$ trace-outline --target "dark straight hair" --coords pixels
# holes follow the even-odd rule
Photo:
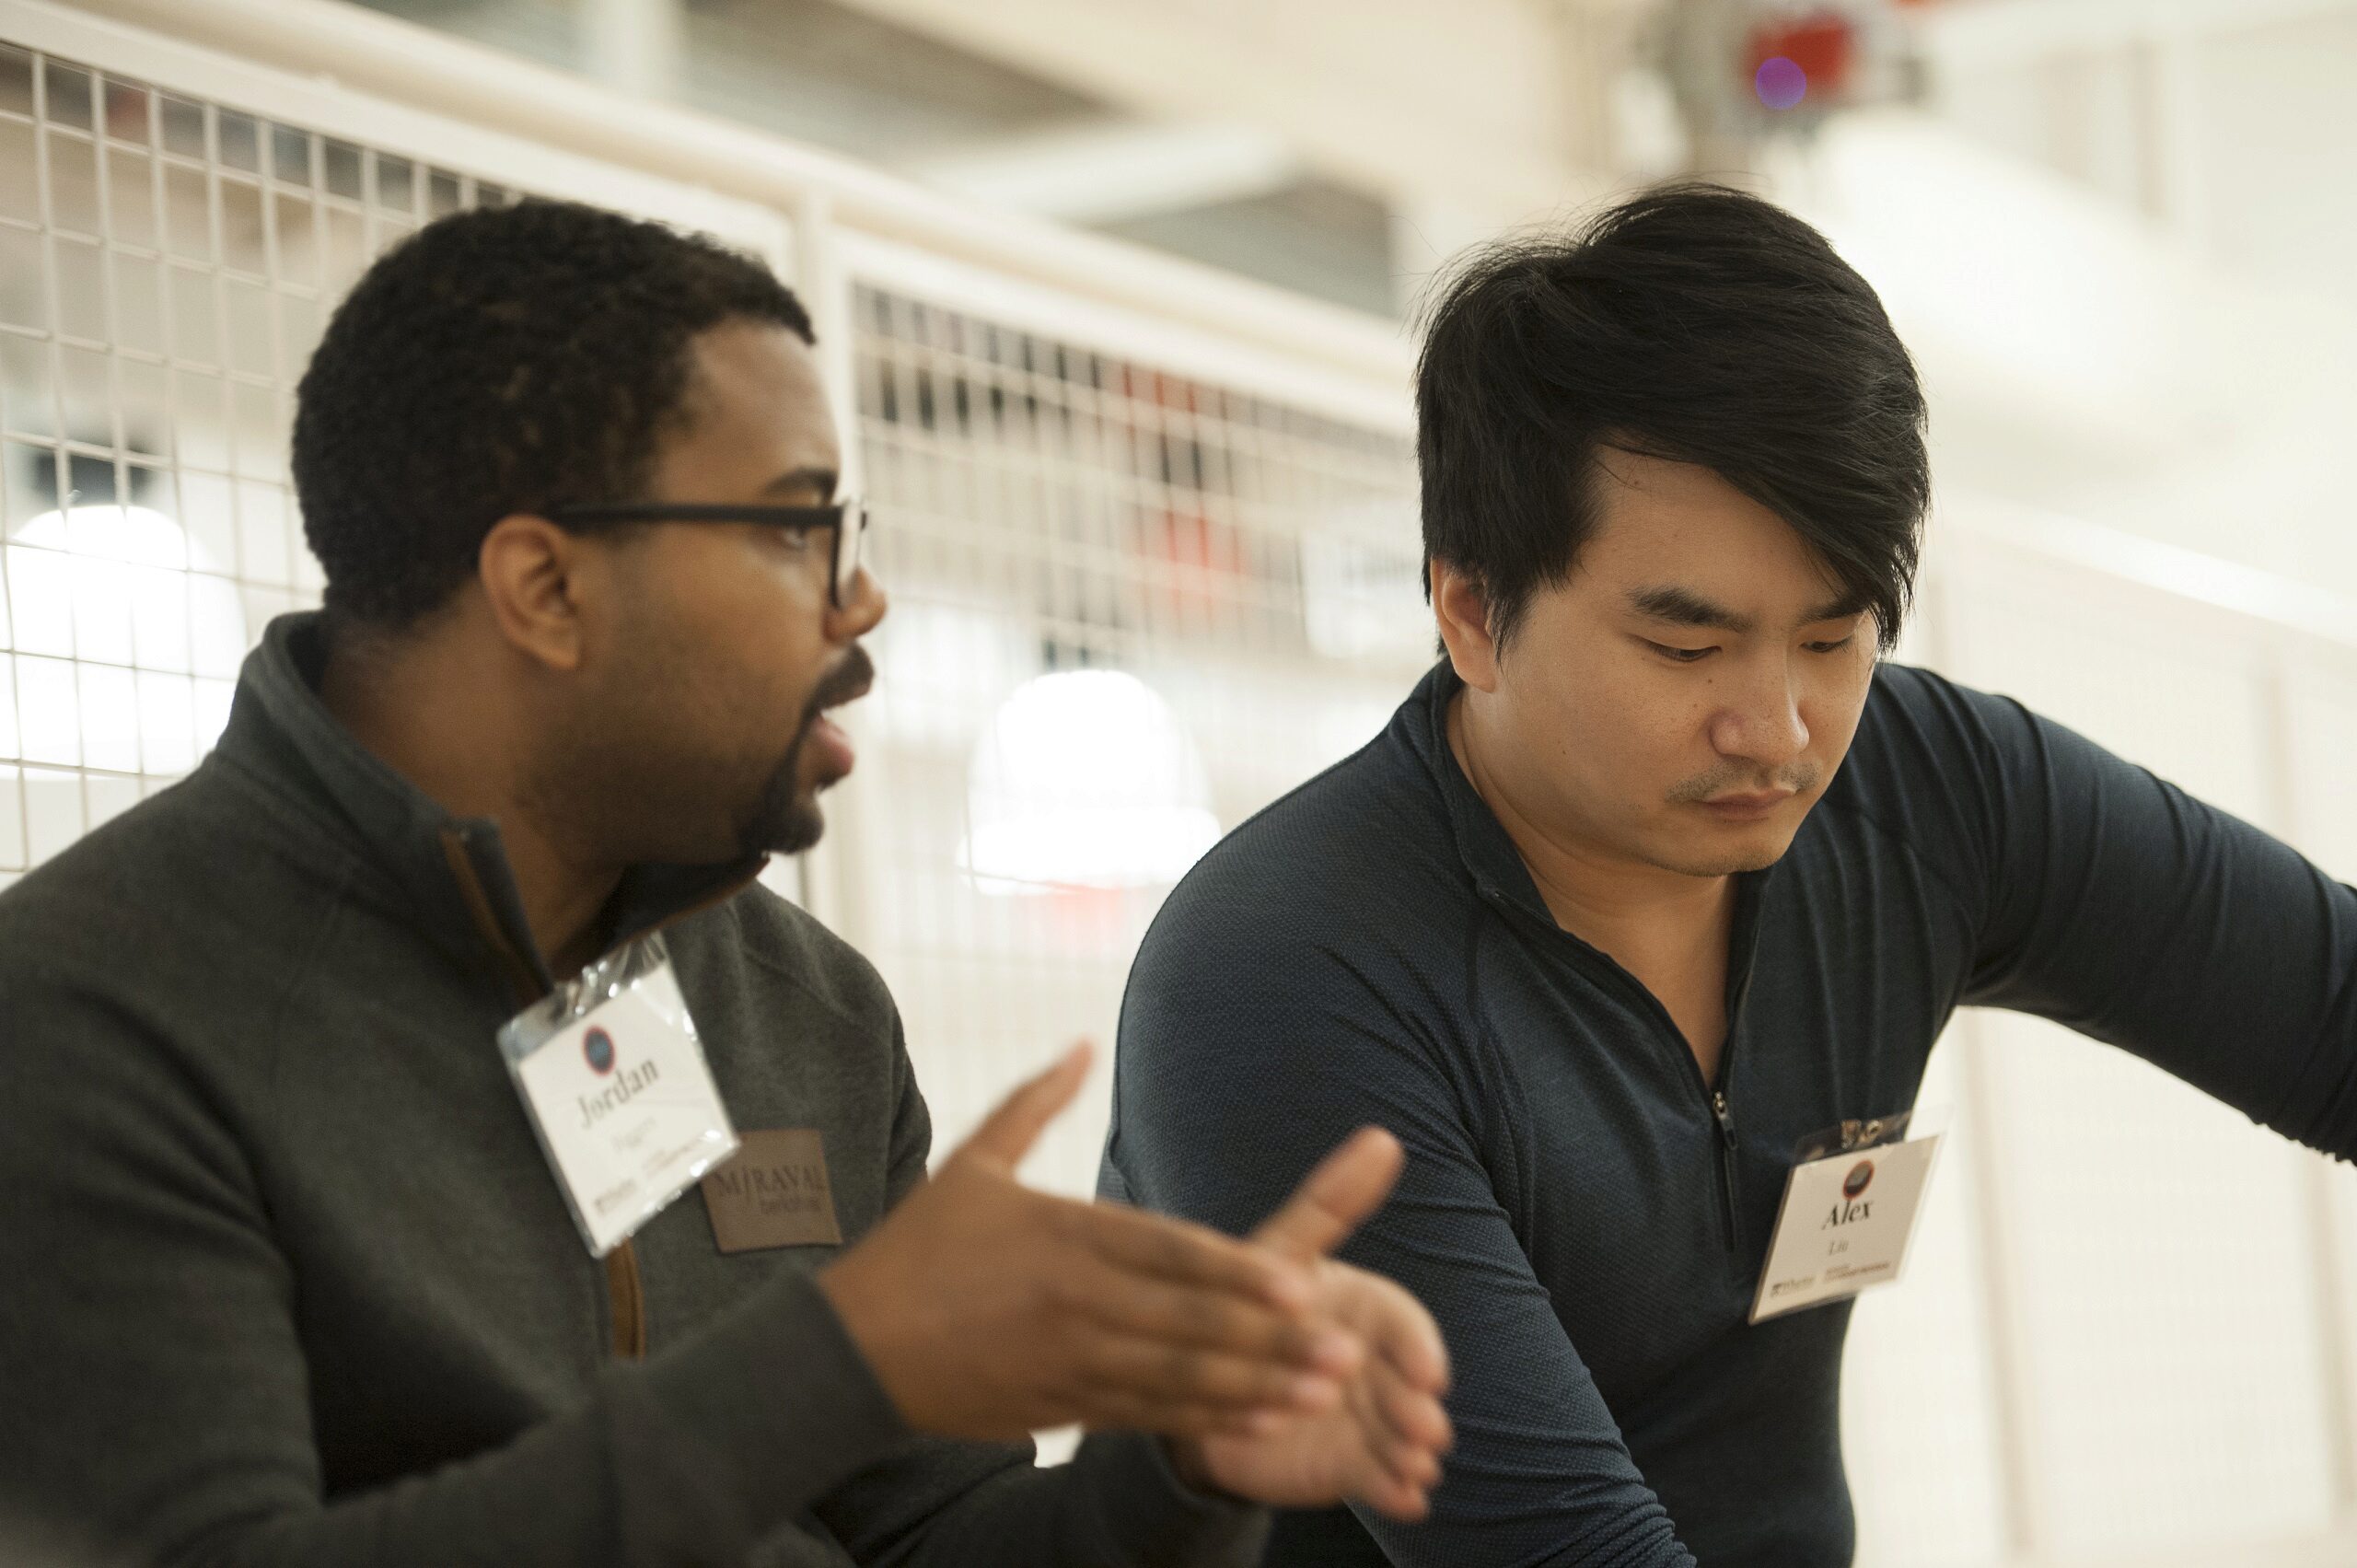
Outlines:
[[[1469,575],[1485,591],[1492,632],[1504,650],[1535,591],[1562,583],[1596,527],[1595,482],[1598,451],[1615,447],[1708,468],[1798,531],[1847,594],[1874,612],[1884,648],[1895,645],[1910,604],[1929,490],[1923,402],[1914,366],[1873,290],[1815,228],[1768,202],[1714,183],[1683,183],[1655,188],[1611,207],[1571,234],[1515,237],[1476,251],[1442,284],[1431,306],[1418,374],[1419,452],[1427,595],[1433,559]]]

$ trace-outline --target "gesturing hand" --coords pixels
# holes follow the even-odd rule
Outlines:
[[[1364,1358],[1356,1336],[1311,1318],[1313,1252],[1231,1239],[1207,1228],[1107,1203],[1074,1202],[1024,1189],[1014,1171],[1041,1130],[1071,1100],[1087,1072],[1085,1046],[1013,1093],[970,1139],[863,1240],[819,1275],[819,1283],[903,1417],[915,1429],[953,1436],[1006,1439],[1072,1422],[1194,1435],[1334,1407]]]
[[[1318,1506],[1357,1496],[1395,1519],[1421,1519],[1451,1439],[1450,1424],[1439,1400],[1447,1385],[1446,1352],[1432,1318],[1410,1294],[1392,1282],[1325,1256],[1381,1204],[1396,1180],[1404,1158],[1396,1139],[1369,1127],[1338,1147],[1252,1238],[1258,1246],[1310,1270],[1312,1317],[1350,1331],[1364,1346],[1364,1357],[1344,1380],[1342,1400],[1323,1408],[1264,1418],[1254,1430],[1212,1434],[1173,1445],[1181,1472],[1236,1494],[1279,1506]]]

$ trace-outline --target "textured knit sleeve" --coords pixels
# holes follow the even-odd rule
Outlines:
[[[650,1568],[745,1562],[754,1543],[906,1431],[821,1295],[801,1276],[761,1291],[698,1337],[649,1362],[609,1368],[584,1403],[472,1459],[331,1502],[323,1499],[304,1351],[296,1328],[297,1281],[276,1242],[253,1169],[199,1070],[173,1054],[164,1024],[88,985],[18,960],[0,970],[0,1536],[41,1536],[62,1559],[232,1568]]]
[[[1921,677],[1922,695],[1913,705],[1951,780],[1970,781],[1969,809],[1952,814],[1966,893],[1980,903],[1979,937],[1964,1001],[2032,1013],[2136,1053],[2286,1135],[2344,1158],[2357,1156],[2357,891],[2333,880],[2284,843],[2015,703]]]
[[[1393,1562],[1404,1565],[1518,1564],[1527,1568],[1671,1568],[1690,1562],[1665,1510],[1639,1472],[1586,1366],[1564,1330],[1496,1192],[1464,1073],[1476,1045],[1452,1037],[1435,996],[1457,972],[1466,933],[1434,925],[1427,952],[1382,955],[1379,964],[1316,946],[1267,913],[1282,902],[1200,872],[1155,927],[1132,971],[1122,1015],[1106,1190],[1240,1234],[1278,1206],[1320,1156],[1362,1124],[1382,1124],[1402,1141],[1408,1160],[1394,1196],[1343,1249],[1344,1259],[1399,1281],[1434,1314],[1452,1356],[1454,1384],[1447,1404],[1458,1437],[1426,1521],[1409,1527],[1355,1509]]]
[[[998,1445],[919,1437],[851,1480],[819,1504],[816,1515],[861,1563],[964,1568],[1245,1568],[1259,1562],[1267,1519],[1266,1511],[1194,1493],[1175,1478],[1156,1440],[1137,1434],[1108,1433],[1088,1436],[1069,1466],[1039,1468],[1030,1444]],[[930,1117],[909,1064],[895,1019],[896,1072],[901,1087],[894,1119],[888,1191],[895,1203],[924,1179],[930,1140]]]

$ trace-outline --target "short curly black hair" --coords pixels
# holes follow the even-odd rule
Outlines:
[[[583,204],[536,200],[452,215],[427,226],[375,262],[335,312],[298,387],[290,461],[308,540],[324,570],[330,618],[398,632],[442,606],[471,574],[484,535],[504,516],[564,505],[641,498],[661,436],[680,415],[689,392],[691,339],[732,319],[776,324],[812,343],[811,321],[795,297],[762,263],[710,241]]]
[[[1910,604],[1930,488],[1924,401],[1914,366],[1871,286],[1807,224],[1765,201],[1708,181],[1657,186],[1608,208],[1573,233],[1515,237],[1476,252],[1450,278],[1433,305],[1418,374],[1419,447],[1425,554],[1468,573],[1486,589],[1492,634],[1504,645],[1536,590],[1563,582],[1598,523],[1592,481],[1600,451],[1617,447],[1707,468],[1789,523],[1876,622],[1886,649],[1896,643]]]

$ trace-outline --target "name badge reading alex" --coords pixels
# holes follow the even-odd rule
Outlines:
[[[1796,1154],[1750,1317],[1754,1324],[1789,1312],[1852,1296],[1869,1287],[1896,1282],[1903,1269],[1943,1135],[1935,1133],[1908,1141],[1909,1114],[1876,1121],[1848,1123],[1804,1141]]]
[[[737,1144],[659,935],[647,935],[617,947],[501,1029],[499,1042],[545,1155],[590,1253],[602,1258],[737,1149]]]

